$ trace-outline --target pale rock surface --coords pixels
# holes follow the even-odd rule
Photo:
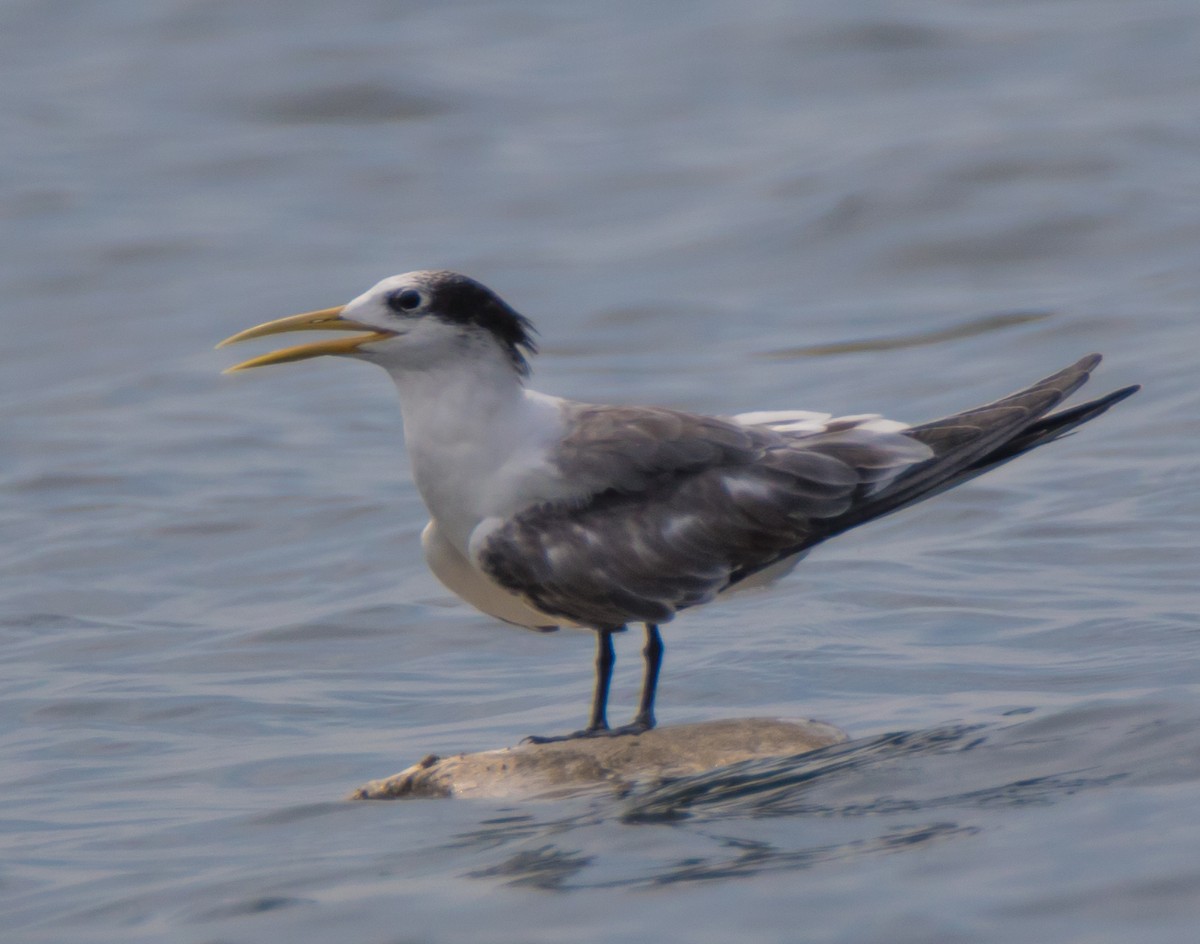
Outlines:
[[[702,773],[742,761],[799,754],[846,740],[845,733],[820,721],[747,718],[668,726],[636,735],[578,739],[540,744],[526,743],[503,749],[441,757],[432,754],[394,776],[369,782],[351,795],[350,799],[386,799],[406,797],[554,798],[602,786],[617,790],[674,777]]]

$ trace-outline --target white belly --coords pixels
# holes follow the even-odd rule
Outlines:
[[[436,521],[431,520],[422,532],[422,547],[427,565],[443,585],[478,610],[503,621],[533,629],[549,630],[564,626],[576,626],[572,622],[540,612],[520,597],[501,587],[477,569],[440,533]]]

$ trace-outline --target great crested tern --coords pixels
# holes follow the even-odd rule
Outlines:
[[[415,481],[431,517],[421,536],[425,561],[443,584],[471,605],[500,620],[542,630],[568,626],[592,629],[597,637],[595,684],[588,726],[571,736],[644,732],[655,725],[654,702],[663,649],[659,626],[686,608],[709,602],[726,591],[769,582],[788,572],[813,546],[837,534],[961,484],[1080,426],[1140,389],[1132,385],[1076,407],[1050,412],[1086,381],[1102,358],[1095,354],[996,402],[914,427],[873,415],[844,416],[802,411],[756,412],[721,418],[656,407],[593,405],[528,390],[528,356],[536,352],[531,323],[478,281],[450,271],[416,271],[384,279],[346,305],[275,320],[233,335],[218,346],[293,331],[351,331],[355,336],[293,346],[239,363],[229,372],[335,354],[375,363],[387,370],[399,392],[405,438]],[[605,713],[614,658],[612,636],[634,621],[645,624],[644,675],[638,711],[630,724],[610,730]]]

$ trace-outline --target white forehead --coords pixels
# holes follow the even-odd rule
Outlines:
[[[417,288],[426,288],[434,274],[433,270],[416,270],[409,272],[391,276],[378,282],[365,292],[351,301],[350,305],[360,304],[389,294],[397,290],[408,287]]]

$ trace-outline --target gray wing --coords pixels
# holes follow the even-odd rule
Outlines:
[[[819,529],[819,523],[843,515],[866,495],[876,494],[901,473],[932,456],[930,448],[869,416],[824,422],[816,432],[789,434],[767,427],[667,410],[579,405],[568,419],[569,434],[558,452],[557,463],[564,477],[584,484],[586,498],[567,504],[545,504],[526,509],[490,533],[478,554],[481,567],[500,584],[526,597],[540,610],[591,626],[610,627],[633,621],[666,622],[678,610],[710,600],[738,578],[768,566]]]
[[[563,474],[587,484],[587,498],[571,503],[528,508],[492,532],[482,546],[479,561],[489,575],[542,610],[593,627],[616,627],[632,621],[665,622],[678,610],[710,600],[724,588],[843,531],[944,491],[1069,432],[1137,391],[1134,385],[1065,411],[1049,412],[1086,381],[1101,358],[1092,354],[1068,368],[996,402],[912,428],[866,416],[829,420],[818,414],[805,414],[802,422],[752,425],[666,410],[579,406],[558,459]]]

